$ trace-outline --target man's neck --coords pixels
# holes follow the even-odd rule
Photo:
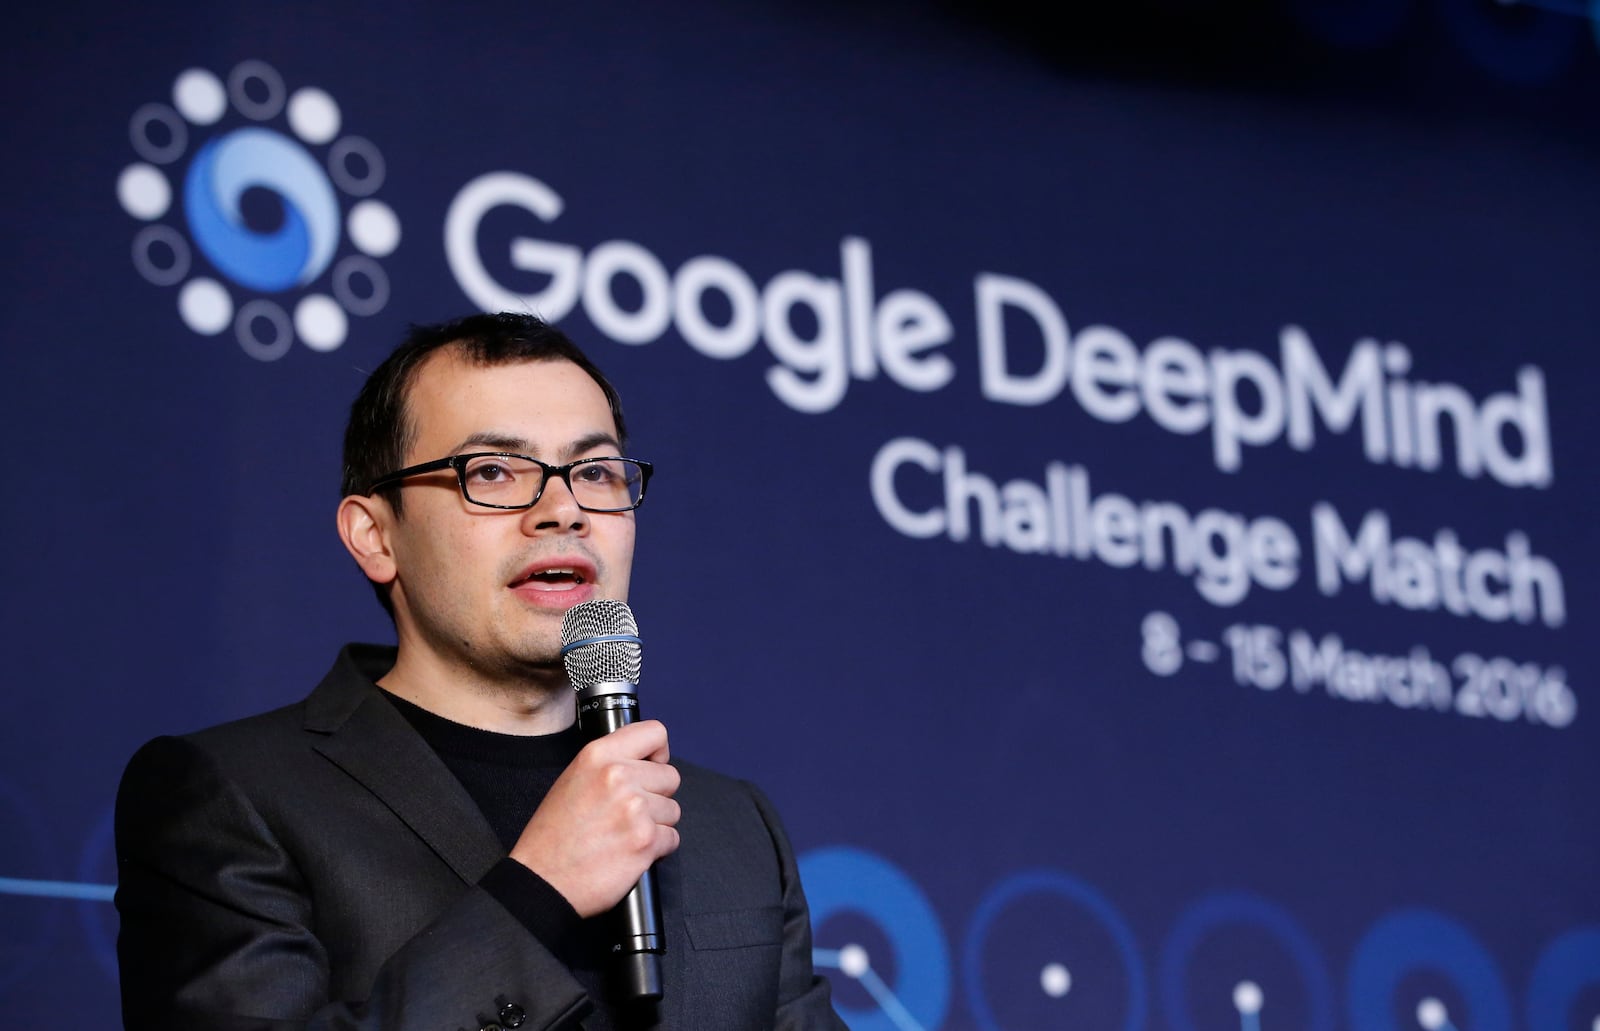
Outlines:
[[[456,723],[504,734],[535,735],[555,733],[571,726],[575,719],[575,699],[564,669],[531,669],[514,676],[492,676],[473,668],[439,662],[429,652],[420,657],[402,647],[393,668],[377,681],[380,687],[428,711]]]

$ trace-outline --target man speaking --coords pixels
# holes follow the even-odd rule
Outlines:
[[[533,317],[500,313],[417,329],[371,376],[353,405],[346,433],[338,533],[395,621],[397,648],[349,645],[305,701],[255,718],[146,744],[128,764],[117,802],[119,949],[125,1027],[139,1029],[683,1029],[840,1028],[825,981],[812,971],[809,917],[790,846],[770,804],[752,785],[669,760],[668,733],[658,721],[636,721],[588,742],[575,720],[574,695],[560,657],[562,616],[580,602],[627,599],[638,507],[652,468],[630,457],[616,391],[563,333]],[[662,918],[659,999],[619,978],[612,911],[652,868]]]

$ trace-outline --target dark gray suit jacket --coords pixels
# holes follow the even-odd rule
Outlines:
[[[119,948],[125,1027],[173,1029],[383,1028],[453,1031],[523,1014],[522,1030],[576,1027],[587,997],[567,968],[476,882],[505,852],[464,788],[372,682],[393,663],[393,650],[352,645],[304,703],[179,738],[157,738],[136,753],[124,775],[117,806]],[[688,1031],[841,1028],[824,981],[812,969],[809,917],[789,844],[769,803],[753,786],[680,763],[681,849],[656,865],[666,941],[663,999],[654,1028]]]

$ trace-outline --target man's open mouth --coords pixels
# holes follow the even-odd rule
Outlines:
[[[570,590],[589,582],[583,570],[572,567],[552,567],[532,571],[521,579],[512,583],[512,588],[530,587],[542,591],[557,591]]]

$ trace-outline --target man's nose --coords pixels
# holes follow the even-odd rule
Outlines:
[[[587,527],[589,514],[579,507],[571,488],[564,477],[550,476],[546,482],[537,503],[524,513],[524,532],[544,532],[552,530],[580,530]]]

